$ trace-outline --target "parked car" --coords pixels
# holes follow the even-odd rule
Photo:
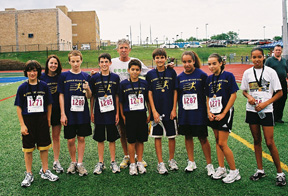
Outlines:
[[[90,50],[91,49],[90,44],[82,44],[81,46],[81,50]]]
[[[222,44],[218,44],[212,43],[214,44],[210,44],[206,47],[226,47],[226,45]]]
[[[248,45],[257,45],[259,41],[260,40],[250,40],[248,43]]]
[[[179,48],[179,46],[174,44],[164,44],[160,45],[160,48]]]
[[[201,45],[191,44],[185,44],[184,47],[185,49],[190,48],[201,48],[202,46]]]

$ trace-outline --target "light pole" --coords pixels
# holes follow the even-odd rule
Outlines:
[[[182,36],[183,32],[181,32],[181,38],[182,40]]]
[[[265,30],[266,26],[263,26],[264,34],[264,41],[265,39]]]
[[[208,39],[207,28],[208,24],[207,22],[205,26],[206,28],[206,48],[208,43]]]
[[[176,40],[175,41],[179,40],[178,39],[178,35],[179,37],[178,33],[176,36]]]
[[[200,28],[196,27],[196,38],[198,41],[198,29]]]

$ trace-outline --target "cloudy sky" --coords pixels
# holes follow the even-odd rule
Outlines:
[[[128,35],[130,36],[130,25],[132,32],[132,39],[134,43],[138,43],[140,36],[140,23],[141,25],[141,37],[143,41],[148,37],[150,38],[150,26],[153,41],[156,37],[160,40],[167,39],[172,40],[172,38],[176,39],[176,37],[185,39],[191,37],[206,38],[206,25],[208,37],[217,34],[225,33],[232,31],[239,33],[240,39],[263,39],[265,33],[265,38],[272,38],[281,34],[282,18],[282,0],[193,0],[119,0],[51,0],[47,1],[35,0],[1,0],[0,11],[4,11],[7,8],[16,8],[17,10],[54,8],[58,5],[66,5],[69,11],[86,11],[95,10],[100,20],[100,36],[102,40],[110,40],[115,41]]]

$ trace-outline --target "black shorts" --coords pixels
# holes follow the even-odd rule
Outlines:
[[[90,123],[86,123],[88,124],[72,125],[70,125],[64,126],[64,138],[67,139],[71,139],[76,137],[76,135],[81,137],[85,137],[91,135],[92,133],[92,131]]]
[[[35,144],[37,145],[37,149],[41,151],[44,150],[48,150],[52,145],[51,146],[51,141],[48,123],[47,115],[45,112],[44,114],[38,113],[39,114],[23,115],[23,119],[26,126],[28,130],[29,135],[22,135],[22,142],[23,146],[22,151],[25,152],[33,152],[35,148]]]
[[[164,131],[160,124],[156,125],[155,127],[151,126],[150,135],[151,137],[158,138],[162,138],[165,134],[167,137],[168,138],[175,138],[177,135],[178,128],[177,125],[177,121],[176,119],[172,120],[169,119],[168,121],[162,121],[162,123],[164,126]]]
[[[235,108],[231,107],[225,116],[221,121],[209,121],[208,119],[208,127],[209,125],[212,129],[216,129],[220,131],[224,131],[231,132],[232,128],[234,113],[234,109]]]
[[[208,130],[206,125],[179,125],[179,132],[178,132],[180,135],[196,137],[204,138],[208,136]]]
[[[256,124],[264,126],[272,126],[276,125],[274,123],[274,118],[273,113],[265,113],[266,115],[267,116],[263,119],[260,118],[257,112],[254,112],[246,111],[246,117],[245,122],[249,124]]]
[[[124,114],[126,119],[126,134],[128,143],[143,142],[149,141],[148,140],[148,124],[146,123],[147,119],[147,117],[146,112],[134,111],[132,112],[128,112]]]
[[[51,119],[51,124],[52,126],[61,125],[60,118],[61,120],[61,114],[60,107],[54,107],[52,108]]]
[[[117,128],[115,124],[103,125],[105,124],[95,124],[94,135],[93,134],[93,139],[98,142],[102,142],[106,140],[110,142],[114,142],[115,141],[119,138],[120,138]]]

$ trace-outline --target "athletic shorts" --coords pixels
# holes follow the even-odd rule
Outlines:
[[[146,112],[134,111],[132,112],[128,112],[124,114],[126,119],[126,134],[128,143],[144,142],[148,141],[148,124],[146,123],[147,119],[147,117]]]
[[[110,142],[114,142],[115,141],[119,138],[120,138],[117,128],[115,124],[103,125],[105,124],[95,124],[93,139],[98,142],[102,142],[106,140]]]
[[[246,111],[246,117],[245,122],[249,124],[256,124],[264,126],[273,126],[275,125],[274,121],[274,117],[272,112],[270,113],[266,113],[265,112],[266,116],[264,119],[260,119],[260,118],[257,112],[254,112]]]
[[[225,116],[221,121],[209,121],[208,119],[208,127],[209,125],[212,129],[216,129],[220,131],[224,131],[231,132],[232,128],[234,113],[234,109],[235,108],[231,107]]]
[[[179,129],[178,133],[181,135],[188,136],[204,138],[208,136],[208,130],[206,125],[179,125]]]
[[[35,148],[35,144],[37,145],[37,149],[41,151],[46,150],[48,150],[52,145],[51,146],[51,141],[48,123],[47,117],[47,113],[37,113],[39,114],[23,115],[23,119],[26,126],[28,130],[29,135],[22,135],[22,144],[23,146],[22,151],[25,152],[33,152]]]
[[[76,135],[81,137],[85,137],[91,135],[92,133],[92,131],[90,123],[86,123],[88,124],[82,124],[70,125],[64,126],[64,138],[67,139],[71,139],[76,137]]]
[[[175,138],[177,135],[177,130],[178,132],[177,125],[177,121],[175,118],[174,120],[162,121],[163,127],[159,124],[155,126],[156,127],[151,126],[150,131],[150,136],[156,138],[162,138],[163,136],[167,136],[167,138]]]
[[[54,107],[53,109],[52,107],[51,120],[51,124],[52,126],[61,125],[60,118],[61,120],[61,114],[60,107]]]

